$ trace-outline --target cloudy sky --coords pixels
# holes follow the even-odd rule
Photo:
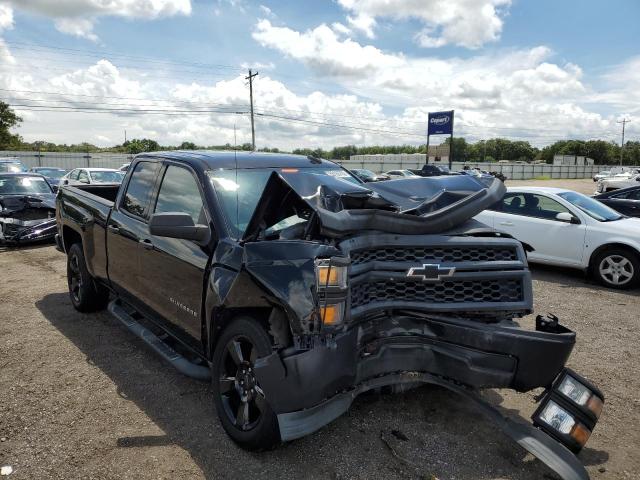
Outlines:
[[[15,106],[25,120],[18,132],[26,139],[71,143],[86,141],[103,146],[121,143],[124,137],[151,137],[166,145],[190,141],[203,145],[249,142],[247,68],[260,72],[254,83],[257,147],[283,147],[425,143],[426,112],[456,109],[456,133],[472,141],[499,136],[527,140],[538,147],[563,138],[597,138],[619,141],[621,117],[632,119],[627,129],[629,139],[640,139],[640,3],[636,0],[535,0],[313,0],[296,2],[277,0],[0,0],[0,99]]]

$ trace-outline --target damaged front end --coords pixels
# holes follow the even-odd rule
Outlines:
[[[43,241],[52,240],[56,234],[55,207],[53,195],[49,196],[12,195],[0,197],[0,244],[14,246]]]
[[[531,276],[522,243],[471,219],[504,196],[505,186],[497,179],[476,179],[468,176],[409,179],[360,185],[347,182],[338,175],[307,175],[297,171],[272,173],[242,239],[242,275],[224,283],[226,291],[217,290],[222,300],[247,295],[247,275],[263,293],[265,301],[281,314],[270,316],[272,332],[283,331],[273,320],[287,318],[290,333],[276,336],[277,349],[255,363],[255,376],[278,420],[282,440],[291,440],[312,433],[344,413],[358,394],[386,385],[401,390],[421,384],[437,384],[471,399],[512,438],[567,480],[587,479],[588,475],[571,450],[577,452],[587,440],[602,410],[603,395],[585,380],[564,368],[575,343],[575,333],[560,325],[554,317],[538,316],[535,330],[524,330],[515,320],[533,312]],[[479,392],[487,388],[509,388],[523,393],[539,387],[546,388],[532,425],[505,418],[497,409],[483,400]]]

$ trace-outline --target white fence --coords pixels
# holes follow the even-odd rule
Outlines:
[[[460,171],[466,165],[472,168],[477,167],[483,170],[500,172],[505,175],[508,179],[521,180],[533,179],[541,177],[574,179],[591,178],[600,171],[609,169],[609,166],[593,165],[560,165],[517,163],[487,163],[453,162],[452,171]],[[388,155],[357,155],[351,156],[350,160],[340,161],[341,164],[347,168],[362,168],[371,170],[377,173],[400,169],[420,169],[426,162],[426,154],[392,154]],[[438,164],[447,166],[448,162],[438,162]]]
[[[17,157],[24,164],[28,167],[34,167],[43,166],[61,168],[69,170],[74,168],[83,167],[118,168],[124,163],[130,162],[134,155],[126,154],[98,153],[79,153],[57,152],[5,151],[0,151],[0,159],[7,157]]]
[[[47,166],[68,169],[83,167],[119,168],[123,163],[130,162],[134,155],[128,154],[96,153],[35,152],[23,151],[0,151],[0,159],[4,157],[17,157],[28,167]],[[477,167],[483,170],[501,172],[509,179],[524,180],[542,177],[575,179],[584,178],[590,178],[597,172],[611,168],[606,166],[590,165],[565,165],[502,163],[473,163],[453,162],[453,171],[461,171],[466,164],[471,168]],[[392,154],[390,155],[360,155],[352,156],[349,160],[337,161],[347,168],[363,168],[378,172],[383,172],[396,169],[420,169],[426,161],[426,154]],[[447,162],[438,162],[443,165],[448,165]]]

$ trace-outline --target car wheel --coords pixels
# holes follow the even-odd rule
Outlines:
[[[97,285],[87,270],[85,259],[81,243],[74,243],[69,250],[67,258],[67,275],[68,285],[71,301],[75,309],[81,312],[91,312],[100,310],[105,308],[108,302],[109,297],[109,293],[106,288]]]
[[[241,317],[232,321],[219,338],[213,355],[212,370],[212,384],[215,404],[218,416],[227,434],[242,447],[249,450],[264,450],[278,445],[281,441],[277,419],[255,377],[254,368],[256,359],[269,355],[272,351],[271,339],[262,325],[252,318]]]
[[[594,274],[600,283],[610,288],[623,289],[631,288],[638,284],[640,277],[640,260],[637,254],[628,249],[620,248],[609,248],[600,253],[596,258],[593,266]]]

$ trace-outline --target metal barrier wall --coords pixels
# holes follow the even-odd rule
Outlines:
[[[466,165],[472,168],[476,167],[488,171],[495,171],[504,174],[508,179],[525,180],[545,177],[557,179],[563,178],[572,179],[591,178],[597,173],[603,170],[608,170],[612,166],[602,165],[555,165],[547,164],[468,162],[452,162],[452,171],[460,171]],[[420,169],[426,162],[426,154],[391,154],[387,155],[352,155],[349,160],[338,162],[347,168],[363,168],[371,170],[377,173],[397,169]],[[448,162],[439,162],[439,164],[447,166]]]
[[[83,167],[119,168],[123,163],[130,162],[135,155],[127,154],[99,153],[34,152],[26,151],[0,151],[0,159],[4,157],[18,157],[27,167],[46,166],[68,169]],[[483,170],[500,172],[505,175],[508,179],[521,180],[533,179],[542,177],[575,179],[582,178],[590,178],[599,171],[611,168],[611,166],[589,165],[560,165],[538,164],[502,163],[475,163],[453,162],[452,166],[454,171],[461,171],[466,164],[471,168],[477,167]],[[396,169],[420,169],[426,161],[426,154],[392,154],[388,155],[354,155],[348,160],[336,161],[347,168],[363,168],[378,172],[383,172]],[[443,165],[448,165],[447,162],[439,162]]]

